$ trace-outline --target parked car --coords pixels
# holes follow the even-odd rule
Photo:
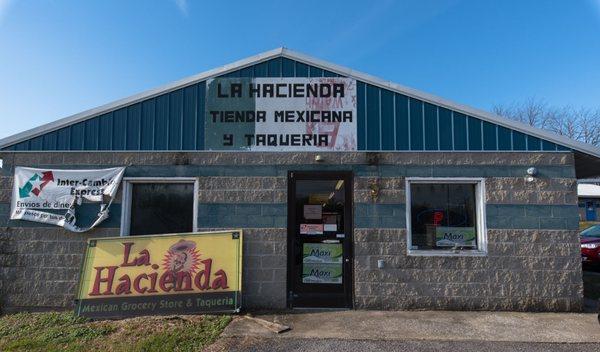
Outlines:
[[[582,261],[583,264],[586,265],[600,266],[600,224],[589,227],[580,233],[580,238]]]

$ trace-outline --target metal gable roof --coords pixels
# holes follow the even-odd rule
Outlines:
[[[600,148],[543,130],[481,110],[457,103],[360,72],[315,58],[284,48],[278,48],[241,60],[153,89],[88,110],[5,138],[0,140],[0,149],[13,145],[18,143],[95,117],[107,112],[137,103],[205,80],[214,77],[219,76],[278,57],[283,57],[316,67],[372,85],[443,107],[486,121],[558,144],[589,155],[600,158]]]

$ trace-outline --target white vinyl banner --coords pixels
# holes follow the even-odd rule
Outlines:
[[[295,151],[357,151],[357,91],[356,80],[342,77],[319,77],[251,78],[247,77],[235,78],[228,77],[207,80],[205,115],[205,146],[207,150]]]
[[[85,232],[102,222],[109,216],[109,208],[116,194],[125,170],[125,167],[91,170],[64,170],[17,167],[15,169],[13,192],[11,206],[11,219],[27,220],[61,226],[68,230],[75,232]],[[98,212],[90,224],[77,224],[77,211],[83,203],[95,203],[99,205]]]

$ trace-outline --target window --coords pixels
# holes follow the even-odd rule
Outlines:
[[[448,178],[406,178],[407,232],[407,249],[409,254],[414,255],[484,255],[487,250],[486,231],[485,224],[484,183],[483,179],[462,178],[458,179]]]
[[[124,178],[121,235],[142,235],[193,232],[197,227],[197,183],[195,178]]]

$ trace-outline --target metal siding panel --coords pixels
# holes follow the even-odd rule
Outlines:
[[[198,100],[197,109],[197,126],[196,139],[197,137],[196,147],[199,151],[204,149],[205,125],[205,110],[206,86],[206,82],[199,82],[197,91],[198,93],[197,102]]]
[[[136,104],[132,105],[127,108],[127,126],[126,149],[129,150],[139,150],[140,146],[141,119],[141,102]]]
[[[439,107],[438,113],[439,119],[439,124],[438,128],[439,132],[439,143],[440,141],[439,150],[452,150],[453,148],[452,142],[453,138],[452,131],[452,118],[451,111],[445,108]]]
[[[536,151],[541,150],[541,141],[539,138],[532,136],[528,135],[527,138],[527,150],[529,150]]]
[[[99,131],[98,150],[112,150],[113,122],[112,113],[108,113],[102,115],[98,117],[99,121]]]
[[[39,151],[43,150],[43,135],[30,139],[29,148],[29,150],[35,151]]]
[[[294,77],[295,75],[295,61],[292,60],[287,58],[282,58],[282,77]]]
[[[380,131],[380,115],[379,92],[380,90],[377,86],[367,85],[367,102],[367,114],[366,118],[367,124],[367,150],[381,150]]]
[[[70,127],[66,127],[59,130],[58,131],[57,150],[69,150],[70,146]]]
[[[57,140],[57,131],[53,131],[43,135],[43,149],[46,150],[56,150]]]
[[[520,132],[512,130],[513,138],[513,150],[526,150],[526,135]]]
[[[70,150],[83,150],[84,148],[84,137],[85,127],[83,122],[81,122],[71,126],[71,131],[70,138],[71,136],[70,145]]]
[[[394,129],[394,93],[388,90],[382,89],[381,92],[381,148],[383,150],[395,150]]]
[[[252,65],[239,70],[239,77],[255,77],[254,74],[254,65]]]
[[[469,150],[482,150],[482,141],[481,120],[468,115],[468,130]]]
[[[497,125],[490,123],[486,121],[483,121],[483,149],[486,150],[497,150],[497,142],[496,127]]]
[[[467,150],[468,145],[467,142],[467,130],[466,115],[456,112],[453,113],[454,139],[454,150]]]
[[[295,62],[295,77],[309,77],[308,72],[309,70],[308,65],[299,62]]]
[[[423,102],[416,99],[410,98],[409,105],[410,103],[410,132],[411,150],[423,150]]]
[[[231,72],[230,72],[219,77],[240,77],[241,75],[241,70],[236,70]]]
[[[96,117],[85,121],[85,127],[84,148],[86,150],[98,150],[99,130],[99,117]]]
[[[439,150],[438,139],[438,134],[437,111],[437,106],[428,103],[424,103],[424,117],[425,131],[425,150]]]
[[[154,143],[155,105],[155,99],[149,99],[142,103],[141,123],[140,142],[140,150],[154,150]]]
[[[126,108],[123,108],[118,110],[114,111],[113,116],[113,146],[112,150],[125,150],[126,134],[127,111]]]
[[[154,150],[167,150],[168,143],[169,139],[169,94],[156,97],[155,116],[154,141]]]
[[[542,150],[547,151],[555,151],[556,149],[556,144],[546,140],[542,140]]]
[[[283,58],[279,57],[268,61],[267,68],[268,71],[267,74],[268,77],[281,77],[281,69],[282,59]]]
[[[168,141],[169,139],[168,148],[170,150],[181,150],[182,145],[182,126],[183,104],[183,95],[182,88],[178,90],[174,91],[169,94],[169,128]]]
[[[510,150],[512,149],[511,136],[511,130],[501,126],[498,126],[498,150],[504,150],[502,151]]]
[[[409,124],[408,97],[399,94],[395,94],[395,106],[396,128],[396,150],[409,150]]]
[[[20,151],[25,151],[30,150],[29,143],[31,141],[27,140],[22,142],[21,142],[15,145],[15,150]]]
[[[264,62],[253,65],[254,69],[254,76],[252,77],[268,77],[268,64],[267,62]]]
[[[309,66],[309,77],[322,77],[323,75],[323,71],[322,69],[311,66]]]
[[[357,146],[358,150],[365,150],[366,144],[366,122],[365,109],[366,105],[365,98],[365,84],[362,82],[357,82],[357,135]]]
[[[195,139],[197,116],[196,118],[197,92],[197,86],[195,85],[184,88],[184,99],[183,122],[183,141],[182,146],[183,150],[196,150],[195,144],[196,138]]]

